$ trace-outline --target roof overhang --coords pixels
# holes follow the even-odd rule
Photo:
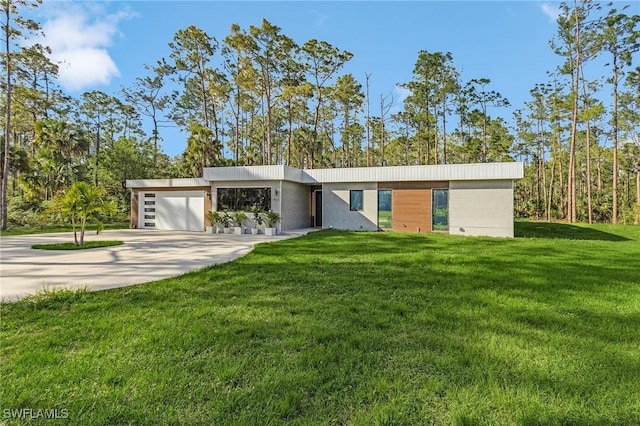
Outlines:
[[[204,168],[204,180],[217,182],[226,181],[248,181],[281,180],[307,184],[322,183],[392,182],[397,181],[457,181],[480,180],[513,180],[520,179],[524,176],[523,162],[511,162],[507,163],[489,163],[407,166],[344,168],[318,169],[298,169],[282,165],[268,166],[254,166],[220,167]]]
[[[155,179],[133,180],[126,180],[126,188],[185,188],[194,187],[211,186],[210,182],[202,178],[181,178],[179,179]]]
[[[274,181],[288,181],[305,184],[379,182],[424,181],[463,181],[486,180],[513,180],[522,179],[524,175],[523,162],[505,162],[503,163],[487,163],[432,165],[317,169],[300,169],[282,165],[257,166],[217,167],[203,168],[203,178],[127,180],[126,184],[127,188],[183,188],[209,186],[213,182]]]

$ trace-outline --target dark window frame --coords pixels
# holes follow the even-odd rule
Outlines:
[[[271,187],[218,187],[216,191],[217,196],[216,207],[216,211],[248,211],[255,207],[265,211],[271,210]]]
[[[349,200],[349,211],[357,212],[364,210],[364,190],[350,190],[349,195],[350,195]],[[354,198],[354,195],[359,195],[358,197]]]
[[[393,201],[393,190],[389,189],[378,189],[378,227],[381,229],[393,229],[393,213],[392,209]],[[381,209],[381,193],[388,193],[389,197],[389,202],[388,209]],[[389,212],[389,226],[385,227],[381,226],[381,212]]]
[[[432,188],[432,231],[439,232],[449,232],[449,188]],[[437,193],[441,191],[446,193],[446,219],[444,223],[437,222],[437,218],[443,215],[437,216],[437,211],[439,207],[436,202]]]

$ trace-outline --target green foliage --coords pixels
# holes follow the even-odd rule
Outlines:
[[[391,115],[391,94],[369,92],[370,74],[358,77],[342,71],[354,55],[323,40],[296,41],[285,34],[280,27],[265,19],[244,28],[234,23],[222,42],[193,24],[177,31],[169,43],[169,57],[144,67],[145,72],[119,94],[89,91],[76,100],[52,85],[59,67],[49,59],[51,51],[47,46],[12,44],[13,84],[11,107],[11,131],[17,143],[8,145],[11,165],[2,198],[19,197],[35,205],[30,211],[9,210],[8,219],[31,225],[41,209],[40,202],[51,199],[78,181],[100,183],[115,201],[120,218],[129,215],[130,193],[125,186],[126,179],[200,177],[204,166],[285,164],[300,168],[463,163],[520,160],[526,162],[526,176],[517,187],[516,216],[559,219],[567,218],[570,166],[575,163],[577,220],[611,221],[617,208],[628,221],[638,184],[628,178],[638,171],[638,125],[640,69],[635,61],[640,45],[639,16],[624,6],[592,2],[562,3],[557,34],[550,46],[565,63],[531,91],[531,100],[515,113],[515,129],[511,129],[502,109],[509,101],[497,90],[503,83],[480,77],[464,80],[463,66],[455,63],[451,52],[419,50],[409,82],[398,83],[406,92],[400,110]],[[185,151],[172,159],[161,151],[162,134],[167,118],[188,134]],[[16,19],[7,28],[9,41],[38,28],[38,24],[20,15],[22,7],[40,3],[9,1]],[[604,98],[615,86],[617,105]],[[140,116],[149,117],[149,132],[144,133]],[[178,92],[171,91],[168,85],[169,80],[179,82]],[[224,158],[223,142],[227,144],[233,158]],[[620,147],[619,158],[614,160],[615,145]],[[592,189],[592,203],[588,202],[587,188]],[[576,130],[571,130],[575,106]]]
[[[231,224],[233,219],[229,211],[223,211],[220,216],[220,221],[224,228],[229,228]]]
[[[586,226],[518,222],[516,239],[470,238],[430,234],[317,232],[301,238],[259,245],[250,254],[233,262],[149,284],[97,292],[55,292],[2,306],[0,370],[3,380],[0,397],[6,407],[61,405],[70,410],[69,424],[166,423],[168,416],[179,416],[178,423],[193,424],[523,424],[636,424],[640,423],[637,352],[640,257],[640,228],[632,226]]]
[[[267,226],[267,227],[272,228],[279,222],[281,218],[279,214],[270,210],[266,212],[265,213],[265,219]]]
[[[255,227],[259,226],[264,224],[265,220],[263,213],[261,209],[256,207],[252,207],[251,212],[252,212],[253,220]]]
[[[222,214],[216,211],[210,211],[206,214],[208,214],[208,218],[210,223],[211,223],[211,226],[215,226],[218,224],[222,224]]]
[[[627,224],[640,225],[640,203],[635,203],[630,207],[625,208],[622,213],[623,223]]]
[[[73,232],[73,227],[68,225],[59,225],[48,223],[43,223],[42,221],[36,226],[12,226],[6,231],[0,232],[1,236],[27,235],[34,234],[41,234],[52,233],[69,232]],[[128,221],[126,222],[115,222],[102,224],[102,229],[129,229],[130,225]],[[87,224],[86,229],[88,231],[95,230],[98,235],[99,223],[94,224]]]
[[[106,191],[101,187],[91,186],[84,182],[76,182],[67,190],[55,197],[48,211],[49,215],[60,215],[66,220],[71,223],[74,233],[74,241],[76,245],[81,246],[84,244],[84,238],[87,221],[92,221],[99,222],[98,218],[102,215],[110,215],[114,213],[116,208],[114,203],[106,199]],[[77,227],[81,228],[79,240],[77,234]]]
[[[45,244],[37,244],[32,246],[31,249],[48,250],[80,250],[115,246],[123,244],[123,241],[113,240],[105,240],[103,241],[90,241],[86,242],[82,245],[78,245],[74,243],[67,243]]]
[[[25,227],[23,226],[32,227],[42,223],[41,214],[41,209],[39,203],[30,202],[19,196],[14,196],[9,199],[8,204],[8,219],[9,227]]]
[[[241,227],[246,219],[247,219],[247,216],[245,212],[241,211],[238,211],[233,213],[233,221],[235,226],[237,227]]]

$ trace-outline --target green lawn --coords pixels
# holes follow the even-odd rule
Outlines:
[[[10,227],[5,231],[0,231],[0,236],[11,236],[33,234],[55,233],[64,232],[72,232],[73,230],[70,225],[45,225],[38,227]],[[117,222],[119,223],[107,224],[104,225],[104,229],[129,229],[129,222]],[[95,231],[97,226],[93,224],[89,224],[86,229],[89,231]]]
[[[45,244],[37,244],[32,246],[31,249],[50,250],[81,250],[98,248],[115,246],[123,244],[123,241],[115,240],[103,240],[101,241],[85,241],[83,245],[79,246],[72,242],[59,243]]]
[[[515,239],[473,238],[434,234],[319,232],[297,239],[259,245],[251,254],[234,262],[150,284],[101,292],[62,292],[3,306],[0,336],[1,408],[67,409],[70,417],[59,424],[100,425],[135,424],[321,424],[618,425],[640,424],[640,226],[579,226],[518,222]]]

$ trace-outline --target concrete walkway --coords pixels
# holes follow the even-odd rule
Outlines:
[[[304,229],[273,237],[262,235],[229,235],[171,231],[137,230],[109,230],[97,235],[93,232],[87,232],[85,241],[98,240],[122,240],[124,245],[78,251],[52,251],[31,249],[31,245],[74,241],[72,233],[42,234],[10,237],[0,237],[0,300],[7,301],[15,300],[43,289],[76,288],[86,287],[92,290],[99,290],[133,285],[178,275],[207,266],[231,261],[250,252],[257,243],[282,240],[306,234],[314,229]]]

